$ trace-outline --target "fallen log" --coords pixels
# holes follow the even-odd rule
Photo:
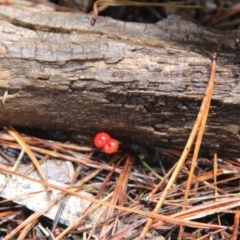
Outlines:
[[[240,152],[240,108],[239,59],[240,46],[240,32],[221,32],[204,28],[186,21],[176,16],[171,16],[164,20],[154,24],[127,23],[107,18],[99,17],[95,25],[90,25],[91,15],[79,13],[64,13],[34,8],[10,6],[0,6],[1,23],[0,28],[0,93],[1,97],[0,112],[0,124],[48,129],[69,130],[92,133],[103,130],[120,139],[141,143],[145,145],[169,147],[182,149],[193,125],[209,78],[211,52],[217,52],[219,57],[214,91],[208,120],[203,140],[203,147],[212,151],[218,150],[223,154],[238,157]]]

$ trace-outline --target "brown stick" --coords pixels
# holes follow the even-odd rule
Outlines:
[[[193,127],[190,135],[183,152],[170,179],[167,184],[157,204],[154,209],[153,213],[157,213],[162,206],[163,203],[166,198],[168,191],[171,187],[179,173],[187,157],[190,150],[201,125],[203,126],[205,125],[203,121],[203,120],[207,121],[204,119],[204,115],[207,116],[210,104],[210,101],[212,94],[214,84],[216,68],[216,54],[213,54],[213,56],[211,68],[211,74],[210,79],[208,85],[206,89],[206,92],[201,105],[196,121]],[[141,234],[140,238],[144,239],[144,238],[150,227],[152,223],[153,219],[149,218]],[[196,149],[196,151],[194,151],[194,158],[196,162],[197,155],[200,145],[198,145]],[[198,142],[200,143],[201,138],[203,134],[200,133]],[[202,131],[203,133],[203,128]]]

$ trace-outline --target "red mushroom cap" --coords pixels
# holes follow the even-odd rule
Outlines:
[[[103,148],[104,145],[110,140],[110,136],[106,133],[105,132],[101,132],[97,134],[94,139],[94,143],[97,148]]]
[[[119,144],[120,143],[116,140],[111,138],[111,139],[107,141],[107,142],[103,147],[103,151],[106,153],[110,154],[114,153],[118,150]]]

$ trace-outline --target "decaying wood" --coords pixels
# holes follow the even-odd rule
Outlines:
[[[212,31],[185,21],[176,16],[172,16],[156,24],[148,24],[126,23],[107,18],[99,18],[94,26],[90,25],[91,15],[76,13],[64,13],[27,8],[20,8],[5,6],[0,6],[0,14],[2,18],[0,26],[0,94],[4,103],[0,107],[0,124],[7,124],[39,128],[72,130],[82,132],[108,131],[119,139],[126,139],[148,145],[167,146],[181,149],[184,145],[195,120],[209,78],[210,66],[210,52],[218,52],[218,65],[213,98],[203,142],[203,146],[211,151],[219,149],[221,153],[239,156],[240,150],[240,142],[239,138],[240,128],[240,107],[239,54],[240,48],[239,43],[240,33],[228,33]]]
[[[58,210],[60,197],[61,197],[59,191],[53,188],[51,189],[50,202],[45,191],[44,187],[41,183],[32,181],[31,178],[34,179],[39,180],[39,177],[36,171],[32,171],[32,167],[21,166],[17,172],[21,174],[20,176],[12,176],[7,183],[5,188],[0,192],[0,196],[7,199],[13,199],[14,202],[21,204],[32,210],[36,212],[41,211],[45,208],[45,211],[41,213],[47,217],[53,220],[55,219]],[[65,225],[69,225],[75,222],[81,216],[83,211],[89,206],[90,202],[84,199],[74,196],[69,196],[64,204],[64,208],[61,215],[60,222]],[[73,167],[71,162],[67,161],[62,161],[50,160],[42,165],[44,173],[50,175],[52,175],[48,173],[49,169],[53,168],[51,172],[55,174],[54,180],[49,176],[48,178],[48,182],[54,185],[67,188],[66,179],[67,179],[66,174],[70,174],[71,169],[73,172]],[[88,216],[90,222],[96,222],[100,214],[105,210],[104,206],[99,207],[93,212]],[[85,197],[93,198],[93,195],[85,191],[82,190],[78,192]],[[5,183],[7,176],[1,172],[0,177],[1,183]],[[30,170],[31,174],[29,174],[30,179],[23,179],[21,175],[26,174]],[[55,203],[47,212],[45,206]],[[10,170],[10,168],[0,164],[0,168]],[[16,196],[22,196],[30,193],[34,193],[36,194],[31,194],[27,197],[20,197],[16,198]],[[62,179],[58,177],[63,175],[65,175]],[[74,211],[72,210],[74,205],[75,206]],[[58,179],[55,178],[57,173]]]

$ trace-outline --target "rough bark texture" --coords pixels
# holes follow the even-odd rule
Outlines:
[[[0,14],[2,18],[0,26],[0,96],[8,91],[5,103],[0,105],[0,124],[7,124],[48,129],[57,129],[93,132],[103,130],[108,132],[120,139],[126,139],[151,145],[172,147],[181,149],[184,145],[195,120],[209,78],[210,64],[210,56],[213,51],[218,53],[218,66],[212,103],[203,142],[204,147],[214,151],[218,146],[222,153],[237,156],[240,152],[240,142],[239,138],[240,124],[240,107],[239,55],[240,49],[238,40],[240,33],[228,33],[212,31],[185,21],[175,16],[171,16],[167,19],[156,24],[148,24],[126,23],[107,18],[99,18],[94,26],[90,25],[91,16],[83,14],[64,13],[27,8],[23,9],[12,7],[0,6]]]

